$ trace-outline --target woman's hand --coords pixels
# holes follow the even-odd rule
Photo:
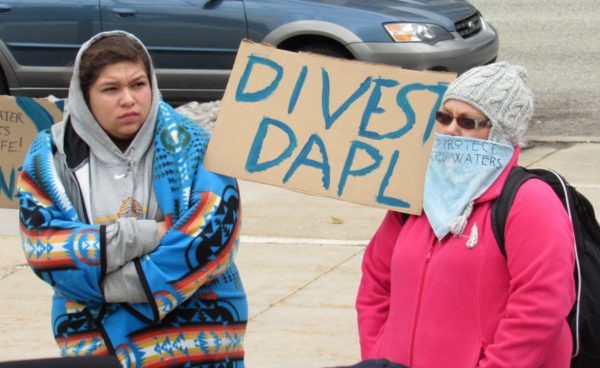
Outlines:
[[[160,221],[156,223],[158,224],[157,225],[159,241],[164,236],[168,229],[165,221]]]

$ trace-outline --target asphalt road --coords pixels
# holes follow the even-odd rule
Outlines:
[[[499,59],[524,66],[529,72],[530,81],[536,100],[536,109],[529,131],[529,136],[538,137],[558,136],[563,137],[580,137],[600,142],[600,41],[598,37],[600,33],[600,3],[596,0],[578,0],[570,2],[555,0],[470,0],[499,32],[500,40]]]

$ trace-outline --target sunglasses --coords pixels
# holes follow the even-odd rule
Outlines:
[[[444,125],[450,125],[455,118],[458,125],[463,129],[470,130],[481,127],[486,127],[491,126],[491,122],[488,120],[476,120],[471,118],[463,117],[454,117],[451,115],[441,111],[437,111],[435,115],[436,121]]]

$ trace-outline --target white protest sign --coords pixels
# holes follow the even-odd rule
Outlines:
[[[18,176],[21,170],[21,166],[31,143],[39,131],[48,128],[56,121],[62,118],[62,101],[52,102],[47,99],[26,97],[0,96],[0,208],[18,208],[18,203],[16,197]]]

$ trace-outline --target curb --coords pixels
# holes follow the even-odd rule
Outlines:
[[[369,240],[345,240],[335,239],[301,238],[272,237],[266,236],[246,236],[242,235],[240,238],[240,243],[251,244],[266,244],[289,245],[306,245],[329,246],[366,246],[369,242]]]
[[[600,143],[600,137],[578,136],[525,136],[528,142],[551,143]]]

